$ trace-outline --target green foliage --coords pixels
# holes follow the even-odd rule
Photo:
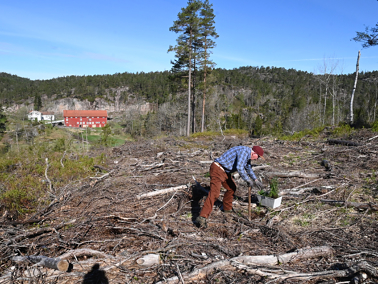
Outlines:
[[[1,133],[2,135],[5,131],[6,129],[6,124],[8,121],[6,116],[3,111],[2,105],[0,103],[0,139],[1,137]]]
[[[297,226],[298,225],[302,227],[306,227],[310,225],[310,222],[308,220],[304,220],[299,218],[295,219],[294,218],[294,222]]]
[[[49,136],[50,136],[53,130],[53,125],[51,124],[45,124],[44,131],[45,129],[45,134]]]
[[[46,181],[45,174],[46,167],[45,160],[48,157],[49,165],[48,176],[56,190],[73,180],[89,175],[93,171],[94,159],[86,156],[78,156],[73,160],[65,158],[64,163],[64,167],[61,166],[60,160],[63,156],[63,152],[56,152],[56,148],[50,149],[45,146],[40,145],[30,151],[27,149],[21,148],[19,152],[10,152],[2,156],[0,160],[0,178],[5,189],[0,194],[0,205],[10,210],[16,210],[20,213],[30,212],[35,208],[49,202],[49,196],[47,193],[49,186]]]
[[[278,188],[278,182],[277,178],[272,178],[274,179],[271,179],[269,183],[270,187],[269,195],[268,196],[272,198],[277,198],[279,197],[278,194],[279,193]]]
[[[350,135],[354,130],[355,129],[348,124],[339,124],[341,125],[333,129],[332,134],[337,137],[342,136]]]
[[[255,121],[255,123],[254,128],[252,133],[253,135],[260,136],[262,134],[262,130],[263,122],[260,116],[258,115],[257,114]]]
[[[378,45],[378,24],[377,22],[376,26],[371,28],[367,27],[365,28],[365,32],[357,32],[357,36],[353,38],[353,40],[358,42],[362,42],[362,47],[365,48],[373,46]]]
[[[207,131],[203,132],[197,132],[190,135],[190,137],[195,138],[210,138],[221,135],[221,133],[220,132],[210,131]]]
[[[266,196],[275,199],[279,197],[278,182],[277,178],[276,177],[272,179],[271,179],[269,183],[270,187],[270,189],[269,191],[259,190],[258,193],[259,195],[264,196]]]
[[[302,138],[307,136],[308,137],[317,138],[322,131],[323,131],[325,127],[316,127],[318,128],[310,129],[306,129],[302,131],[294,133],[293,135],[286,135],[278,137],[282,140],[295,141],[302,139]]]
[[[106,124],[102,129],[101,137],[99,141],[100,144],[104,146],[109,146],[115,143],[111,137],[112,132],[110,124]]]
[[[58,138],[55,142],[55,146],[54,144],[53,151],[56,152],[63,152],[68,149],[70,142],[68,142],[67,143],[66,138],[62,137],[60,138]]]
[[[201,93],[206,93],[206,128],[210,131],[219,131],[218,121],[224,119],[223,115],[227,112],[227,125],[223,124],[223,129],[234,128],[244,129],[256,135],[291,133],[295,136],[288,135],[283,139],[296,140],[306,137],[305,130],[330,124],[332,120],[332,99],[327,100],[327,109],[323,110],[324,102],[324,86],[318,83],[325,80],[324,76],[290,69],[271,67],[246,66],[229,70],[221,68],[207,68],[217,91],[211,94],[208,86],[203,86],[205,72],[202,65],[203,57],[198,57],[196,64],[198,68],[192,75],[198,89],[195,92],[197,96],[195,104],[196,130],[201,129],[200,121],[202,108],[200,97]],[[159,115],[141,116],[131,115],[124,127],[128,134],[135,138],[147,135],[152,138],[163,133],[182,134],[185,124],[183,120],[186,118],[185,97],[187,90],[187,78],[179,74],[178,81],[170,79],[176,75],[168,70],[163,72],[119,73],[111,75],[81,76],[69,76],[46,80],[31,80],[0,72],[0,100],[5,107],[46,95],[61,98],[93,99],[99,96],[109,100],[114,98],[115,93],[121,94],[120,102],[125,102],[129,100],[154,102],[158,106],[156,114],[160,111]],[[372,125],[375,111],[376,89],[376,80],[378,71],[360,73],[355,97],[355,113],[360,125]],[[353,85],[355,75],[337,75],[337,84],[335,93],[339,94]],[[344,104],[338,94],[336,102],[335,124],[338,125],[340,119],[348,115],[348,104]],[[255,121],[257,114],[263,118],[263,125],[259,134],[259,124]],[[164,113],[163,109],[168,105],[172,108]],[[205,82],[210,83],[209,76]],[[198,18],[203,17],[198,13]]]
[[[105,162],[106,158],[105,154],[103,153],[102,153],[95,159],[96,161],[96,163],[101,164],[103,164]]]
[[[42,103],[41,96],[38,94],[36,94],[34,98],[34,109],[38,111],[42,108]]]
[[[103,152],[99,157],[92,157],[81,155],[82,151],[76,153],[70,139],[65,132],[66,136],[59,136],[55,138],[43,136],[36,139],[34,143],[29,145],[23,143],[20,138],[19,147],[12,147],[12,150],[0,154],[0,180],[2,181],[0,185],[0,206],[6,210],[14,210],[21,214],[33,212],[38,207],[43,206],[51,202],[49,190],[49,185],[46,180],[45,174],[46,168],[46,157],[48,160],[49,166],[47,174],[57,195],[59,190],[71,182],[88,176],[93,174],[94,165],[104,162],[106,158]],[[54,130],[52,135],[57,135],[58,130]],[[62,154],[66,151],[65,155]]]
[[[232,113],[231,115],[226,116],[226,126],[227,128],[238,129],[244,129],[246,125],[245,121],[244,121],[241,113],[236,114]]]
[[[371,129],[372,127],[372,131],[377,132],[378,132],[378,121],[375,121],[372,126]]]

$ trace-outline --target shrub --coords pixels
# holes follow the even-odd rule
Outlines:
[[[378,132],[378,121],[375,121],[372,126],[372,131],[377,132]]]
[[[318,127],[313,129],[306,129],[302,131],[294,133],[295,134],[289,135],[285,135],[280,137],[281,141],[282,140],[294,141],[299,140],[306,136],[312,137],[314,138],[318,137],[320,133],[324,130],[325,127],[323,125],[322,127]]]
[[[342,136],[351,134],[351,132],[355,129],[348,124],[341,124],[333,130],[332,133],[335,136]]]
[[[220,135],[220,132],[210,131],[206,131],[204,132],[197,132],[190,135],[193,138],[206,137],[204,138],[209,137],[209,138],[212,137]]]
[[[46,158],[48,158],[49,168],[48,166],[47,174],[57,194],[59,194],[60,189],[72,181],[86,177],[92,174],[95,162],[105,160],[105,155],[94,158],[78,154],[73,159],[69,158],[72,155],[66,155],[63,161],[63,167],[60,160],[63,156],[62,150],[64,140],[58,140],[53,145],[41,144],[28,147],[21,147],[0,156],[0,178],[1,182],[0,197],[0,206],[4,210],[16,210],[20,215],[32,212],[38,207],[47,204],[51,201],[49,190],[49,185],[45,178],[46,166]],[[57,149],[61,149],[61,151],[56,152]]]

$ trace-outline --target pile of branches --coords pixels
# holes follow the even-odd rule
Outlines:
[[[184,140],[168,139],[130,143],[108,150],[106,164],[96,166],[97,174],[82,180],[74,181],[58,191],[49,205],[22,219],[14,219],[9,212],[4,212],[0,224],[1,283],[216,283],[319,283],[323,281],[363,283],[374,283],[378,282],[377,191],[374,174],[378,164],[378,147],[374,142],[374,137],[371,133],[349,138],[358,145],[330,143],[326,140],[293,142],[279,141],[268,138],[258,139],[223,137],[210,140]],[[280,207],[273,209],[260,206],[254,198],[258,191],[253,188],[252,215],[248,216],[248,190],[243,180],[236,174],[234,178],[238,186],[234,202],[232,218],[226,218],[222,211],[222,193],[208,220],[208,229],[197,228],[193,220],[198,216],[209,189],[209,167],[213,160],[235,145],[261,145],[266,151],[266,161],[252,165],[256,174],[267,187],[272,176],[278,178],[283,201]]]

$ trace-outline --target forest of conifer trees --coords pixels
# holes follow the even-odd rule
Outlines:
[[[284,134],[292,134],[299,131],[327,125],[336,125],[347,122],[351,94],[355,75],[316,74],[289,69],[270,67],[257,67],[248,66],[230,70],[214,69],[208,81],[211,86],[206,103],[206,131],[219,131],[219,125],[224,129],[244,129],[255,135],[271,133]],[[152,113],[142,116],[135,112],[131,118],[129,114],[120,114],[128,117],[129,121],[137,121],[140,126],[139,132],[154,134],[166,132],[176,135],[183,135],[184,122],[186,118],[186,100],[187,90],[184,83],[167,70],[163,72],[137,73],[118,73],[113,75],[81,76],[62,77],[49,80],[32,80],[5,73],[0,73],[0,103],[5,107],[16,104],[20,104],[30,97],[34,99],[45,95],[54,99],[67,98],[74,98],[91,101],[99,97],[111,97],[118,88],[129,87],[121,93],[121,100],[127,104],[130,95],[146,102],[156,103],[159,107]],[[377,121],[378,71],[359,73],[354,105],[355,126],[368,126]],[[200,131],[201,109],[201,100],[196,100],[197,104],[195,118],[195,132]],[[201,97],[199,88],[193,95]]]

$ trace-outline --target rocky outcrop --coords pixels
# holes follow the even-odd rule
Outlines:
[[[91,102],[87,100],[81,100],[77,98],[66,98],[56,99],[55,95],[52,97],[42,96],[42,102],[43,106],[41,110],[51,112],[58,116],[63,114],[63,110],[106,110],[110,113],[119,112],[137,112],[141,114],[146,114],[154,109],[154,104],[143,101],[138,101],[132,97],[126,102],[121,101],[121,93],[122,89],[113,90],[113,96],[100,97]],[[16,112],[22,108],[25,108],[29,111],[34,110],[34,103],[32,99],[30,99],[20,104],[15,104],[5,109],[6,112]]]

